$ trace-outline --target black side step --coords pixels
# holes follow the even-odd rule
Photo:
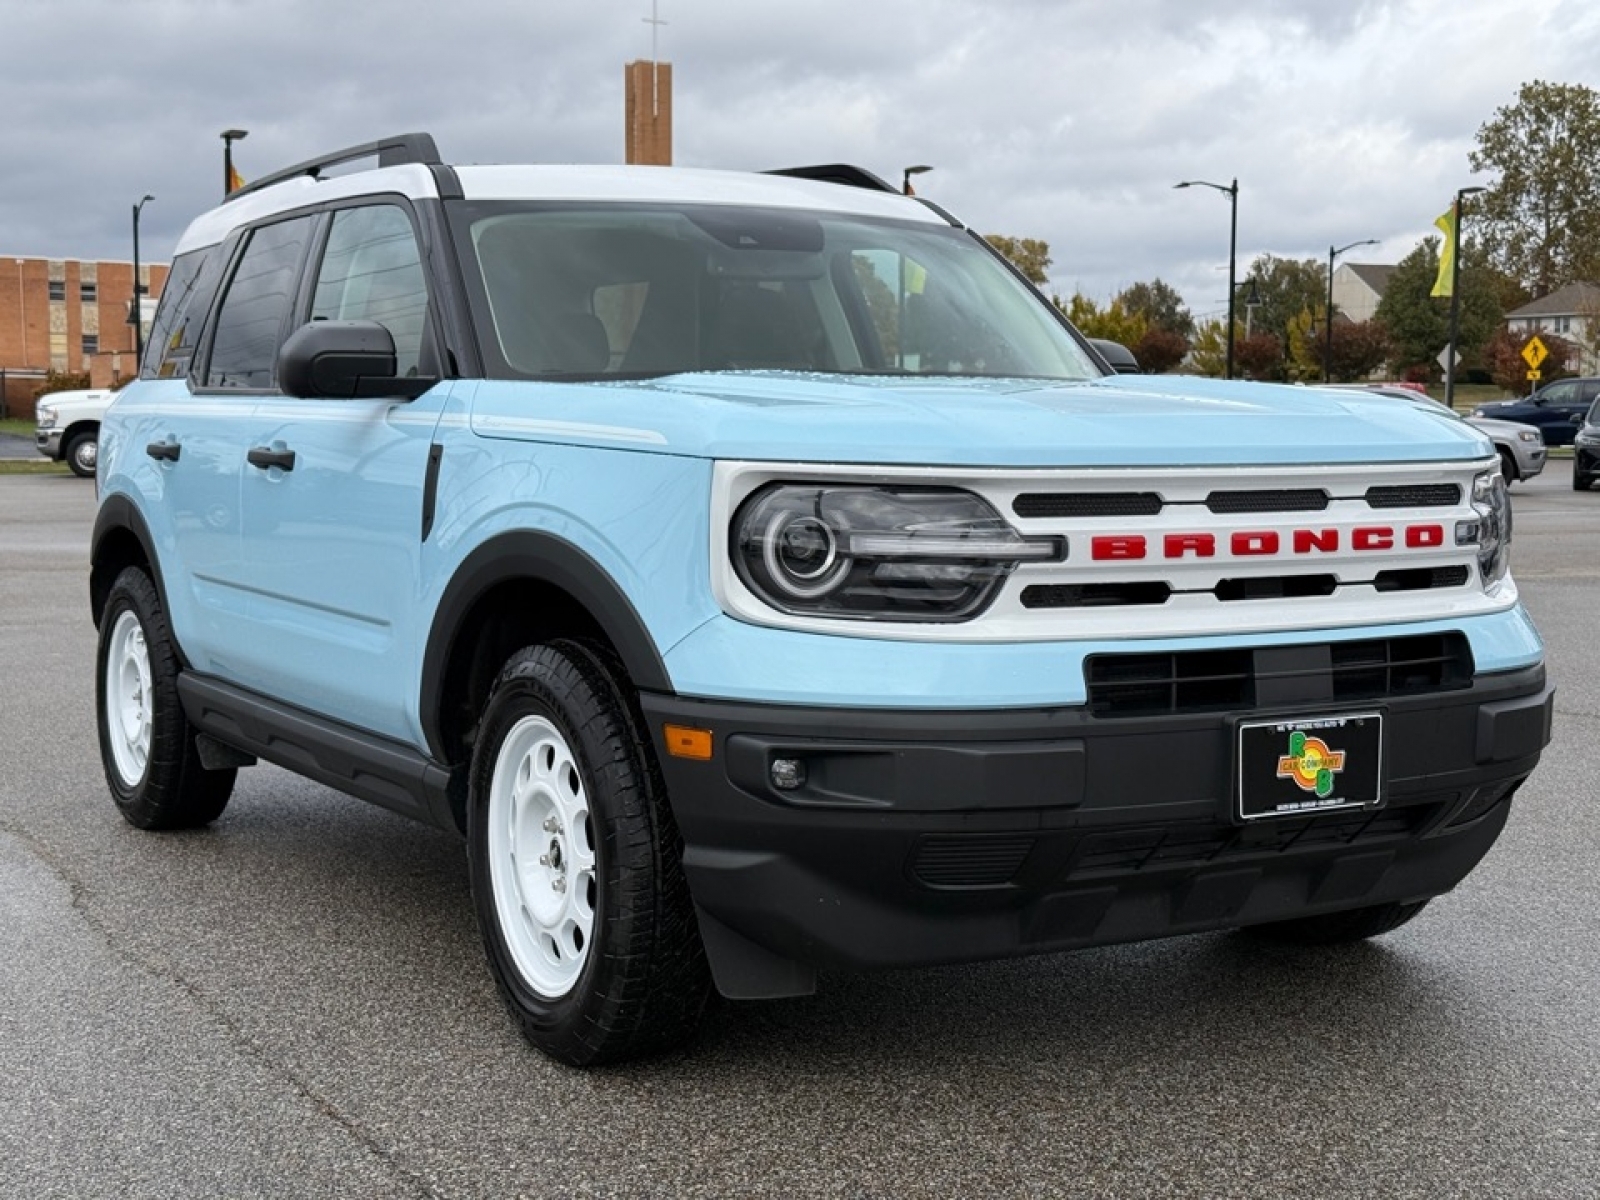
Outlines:
[[[185,670],[178,678],[179,696],[189,722],[204,735],[243,755],[254,755],[343,792],[424,823],[449,830],[457,830],[448,797],[451,772],[407,745],[267,699],[213,678]]]

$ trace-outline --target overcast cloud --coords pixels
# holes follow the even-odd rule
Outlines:
[[[660,0],[660,56],[675,67],[675,160],[682,165],[754,168],[844,160],[897,180],[906,164],[934,164],[917,188],[980,230],[1048,240],[1053,251],[1052,290],[1105,301],[1128,283],[1160,277],[1177,286],[1201,317],[1226,309],[1228,198],[1202,189],[1172,190],[1179,179],[1239,180],[1239,271],[1258,253],[1325,259],[1330,246],[1376,237],[1382,245],[1351,252],[1351,261],[1395,262],[1416,244],[1459,187],[1477,182],[1466,162],[1478,128],[1529,79],[1600,86],[1600,3],[1584,0],[1513,6],[1500,0],[971,0]],[[413,129],[433,132],[447,162],[621,162],[623,155],[623,63],[650,55],[649,0],[252,0],[0,0],[0,255],[128,259],[132,202],[151,192],[140,226],[143,258],[166,259],[188,219],[220,198],[222,129],[250,130],[233,151],[246,179],[334,148]]]

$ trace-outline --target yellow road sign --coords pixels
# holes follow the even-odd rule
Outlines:
[[[1541,379],[1541,372],[1536,369],[1527,371],[1526,378],[1531,381],[1537,381]]]
[[[1522,348],[1521,355],[1532,370],[1537,371],[1548,356],[1548,349],[1536,334]]]

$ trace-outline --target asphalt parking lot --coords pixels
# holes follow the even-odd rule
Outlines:
[[[526,1047],[502,1013],[476,939],[459,843],[265,765],[245,772],[225,817],[203,833],[151,836],[126,827],[107,799],[96,750],[86,568],[93,485],[66,475],[0,477],[0,1042],[0,1195],[33,1197],[346,1196],[358,1197],[671,1196],[1583,1197],[1600,1195],[1600,559],[1600,492],[1572,493],[1569,460],[1555,460],[1541,479],[1515,487],[1515,574],[1546,639],[1558,691],[1555,742],[1517,801],[1507,833],[1476,873],[1411,925],[1374,943],[1331,950],[1282,950],[1219,934],[998,964],[867,977],[828,976],[814,999],[716,1007],[696,1045],[669,1058],[586,1073],[557,1066]]]

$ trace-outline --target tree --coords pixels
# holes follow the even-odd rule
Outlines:
[[[1144,372],[1150,374],[1162,374],[1170,372],[1182,364],[1189,351],[1189,343],[1182,335],[1168,328],[1152,325],[1131,349]]]
[[[1148,283],[1138,282],[1125,289],[1114,298],[1129,312],[1142,315],[1150,327],[1169,331],[1186,339],[1194,333],[1195,323],[1192,315],[1178,291],[1158,278]]]
[[[1438,274],[1439,239],[1429,235],[1401,260],[1388,282],[1375,314],[1387,329],[1390,341],[1389,363],[1394,373],[1404,375],[1416,368],[1425,368],[1428,379],[1438,370],[1437,358],[1449,341],[1449,299],[1430,295]],[[1475,356],[1504,318],[1501,298],[1504,281],[1490,267],[1463,266],[1459,275],[1460,305],[1458,350],[1464,360]]]
[[[1075,294],[1065,310],[1070,321],[1087,337],[1102,338],[1117,342],[1131,350],[1139,343],[1149,327],[1143,316],[1126,310],[1118,300],[1113,300],[1103,309],[1080,293]]]
[[[1284,363],[1283,343],[1276,334],[1268,332],[1254,332],[1250,337],[1236,338],[1235,351],[1235,360],[1238,370],[1245,378],[1257,380],[1272,380],[1282,378]]]
[[[1368,377],[1387,361],[1390,345],[1388,332],[1381,321],[1372,320],[1361,322],[1334,321],[1330,363],[1330,376],[1333,381],[1353,381]]]
[[[1048,279],[1048,269],[1052,261],[1048,242],[1039,239],[1025,238],[1015,238],[1004,235],[986,235],[985,240],[1004,256],[1035,285],[1043,285]]]
[[[1251,265],[1241,286],[1237,306],[1241,321],[1245,315],[1243,299],[1249,294],[1250,280],[1254,279],[1260,302],[1248,319],[1252,333],[1266,332],[1276,336],[1281,344],[1289,342],[1289,328],[1292,321],[1303,312],[1319,314],[1325,306],[1326,270],[1324,264],[1315,259],[1295,260],[1277,258],[1269,254],[1260,256]]]
[[[1495,172],[1499,178],[1467,206],[1468,225],[1475,223],[1491,262],[1537,295],[1544,295],[1569,282],[1600,278],[1600,94],[1587,86],[1533,82],[1523,84],[1514,103],[1500,108],[1480,129],[1468,162],[1474,172]]]
[[[1190,346],[1189,363],[1197,374],[1219,378],[1225,374],[1226,365],[1225,322],[1221,320],[1211,320],[1198,324]]]

